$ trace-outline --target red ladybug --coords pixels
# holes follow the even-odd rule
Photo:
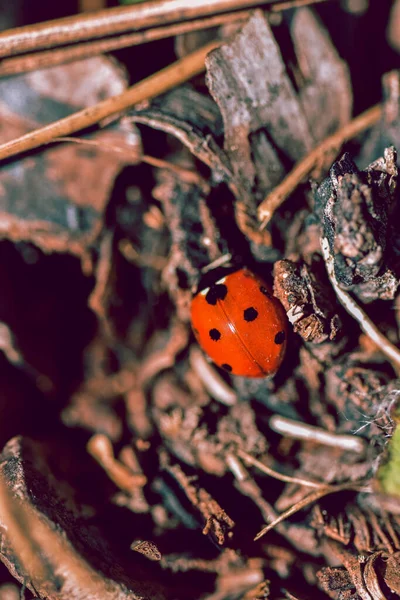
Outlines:
[[[287,332],[287,321],[285,312],[279,301],[274,297],[263,280],[245,268],[225,276],[209,287],[199,292],[192,300],[191,311],[192,327],[197,340],[202,348],[218,366],[235,375],[258,378],[270,376],[276,373],[284,357]]]

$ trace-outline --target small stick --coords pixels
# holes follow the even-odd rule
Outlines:
[[[255,458],[251,455],[244,451],[240,449],[238,449],[237,453],[246,463],[254,466],[266,474],[273,477],[278,480],[288,483],[292,483],[297,484],[308,487],[319,489],[323,488],[325,490],[331,486],[320,482],[316,482],[306,479],[290,476],[284,475],[269,467]]]
[[[232,261],[232,255],[229,253],[225,253],[218,258],[214,260],[210,263],[205,266],[201,269],[202,274],[205,274],[218,267],[219,267],[223,266]]]
[[[358,322],[363,332],[371,338],[371,339],[387,357],[391,361],[396,365],[398,370],[400,367],[400,349],[395,346],[386,338],[347,292],[342,289],[337,281],[334,269],[334,260],[331,254],[327,238],[322,238],[321,242],[321,246],[329,278],[337,296],[344,309]]]
[[[383,530],[378,520],[377,515],[370,509],[366,509],[366,513],[370,522],[370,524],[374,531],[377,537],[382,541],[386,548],[388,554],[393,554],[394,550],[393,546],[389,538]]]
[[[170,37],[190,32],[214,27],[229,23],[243,21],[250,15],[249,11],[239,11],[196,20],[154,28],[106,39],[78,44],[70,47],[33,53],[25,55],[3,59],[0,63],[0,76],[21,73],[54,66],[97,55]]]
[[[13,140],[0,145],[0,160],[11,157],[54,141],[58,137],[68,136],[75,132],[96,124],[100,121],[124,110],[138,103],[152,98],[167,91],[200,73],[205,69],[205,58],[209,52],[219,46],[219,43],[214,41],[209,43],[183,58],[129,88],[125,92],[107,99],[93,106],[84,109]]]
[[[282,435],[301,440],[311,441],[321,444],[359,453],[365,452],[365,445],[364,440],[354,435],[342,435],[326,431],[326,430],[277,415],[273,415],[269,421],[270,428]]]
[[[148,155],[144,155],[141,157],[141,161],[156,168],[165,169],[169,170],[175,173],[178,178],[182,181],[192,185],[195,185],[201,188],[206,195],[210,192],[210,185],[198,172],[180,166],[159,158]]]
[[[45,48],[49,48],[130,31],[136,31],[151,27],[163,26],[173,23],[246,8],[275,3],[275,0],[189,0],[152,0],[147,2],[86,13],[13,29],[0,33],[0,57],[13,55]]]
[[[388,516],[387,513],[381,510],[381,512],[382,518],[386,528],[396,549],[400,549],[400,541],[394,528],[391,520]]]
[[[322,156],[334,148],[340,148],[344,142],[356,136],[366,129],[374,125],[380,118],[382,114],[382,105],[375,105],[348,123],[335,133],[324,140],[302,160],[293,169],[273,191],[267,195],[265,199],[261,202],[258,208],[258,218],[261,223],[260,230],[264,229],[269,222],[274,213],[295,189],[310,173],[313,169],[320,161]]]
[[[0,63],[0,76],[23,73],[67,63],[81,59],[91,57],[129,47],[135,46],[170,37],[236,22],[241,22],[249,17],[250,11],[245,10],[221,14],[170,25],[151,28],[140,31],[98,40],[91,42],[85,42],[56,50],[34,52],[23,56],[19,56],[3,59]],[[272,5],[266,15],[301,6],[330,1],[331,0],[290,0]]]
[[[318,490],[313,491],[301,500],[282,513],[272,522],[266,526],[258,533],[254,539],[255,542],[262,537],[277,525],[292,515],[314,502],[329,494],[346,490],[350,490],[367,492],[371,492],[370,487],[366,486],[365,483],[346,482],[346,483],[333,486],[327,486]]]
[[[201,175],[194,171],[162,159],[148,155],[144,155],[135,154],[135,148],[129,146],[129,143],[119,145],[106,142],[103,140],[90,140],[69,136],[64,136],[55,139],[54,142],[66,142],[95,147],[104,152],[111,152],[122,155],[128,164],[137,164],[141,162],[145,163],[157,168],[169,170],[173,172],[183,181],[201,187],[205,193],[209,193],[210,186],[206,180],[201,177]]]

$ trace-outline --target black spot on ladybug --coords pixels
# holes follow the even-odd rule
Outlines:
[[[221,334],[219,330],[214,328],[212,328],[209,332],[209,334],[210,338],[214,341],[218,341],[221,337]]]
[[[218,300],[224,300],[227,294],[228,290],[226,285],[222,284],[213,284],[207,293],[205,298],[208,304],[212,305],[216,305]]]
[[[231,365],[225,363],[220,366],[225,370],[229,372],[232,372],[232,368]]]
[[[283,344],[284,340],[285,342],[286,335],[284,331],[279,331],[275,336],[274,340],[275,344],[279,344],[277,345]]]
[[[271,295],[269,291],[264,286],[260,286],[260,288],[259,288],[262,294],[266,296],[267,298],[271,298]]]
[[[244,320],[247,322],[251,322],[255,320],[258,316],[258,312],[254,307],[250,307],[244,310]]]

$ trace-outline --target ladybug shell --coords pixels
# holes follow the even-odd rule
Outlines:
[[[199,344],[218,366],[235,375],[257,378],[267,377],[276,373],[284,357],[287,331],[287,319],[283,307],[260,278],[245,268],[226,276],[193,297],[191,308],[191,317],[193,330]]]

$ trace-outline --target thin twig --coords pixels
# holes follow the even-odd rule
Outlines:
[[[258,533],[254,539],[255,542],[280,523],[300,510],[329,494],[347,490],[371,492],[371,488],[364,483],[347,482],[334,486],[327,486],[318,490],[313,491],[301,500],[282,513],[272,522],[266,526]]]
[[[330,251],[328,239],[324,237],[321,241],[321,246],[329,278],[337,296],[344,309],[358,322],[363,332],[371,338],[371,339],[388,358],[396,365],[398,370],[400,367],[400,349],[391,343],[379,330],[349,294],[341,288],[336,278],[334,267],[334,259]]]
[[[269,421],[270,428],[278,433],[286,437],[288,436],[292,438],[309,441],[342,449],[359,453],[365,452],[365,441],[361,438],[354,435],[342,435],[327,431],[321,428],[313,426],[277,415],[273,415]]]
[[[9,56],[35,50],[73,43],[118,34],[129,31],[136,31],[151,27],[162,26],[173,23],[257,6],[273,4],[277,0],[209,0],[153,0],[148,2],[127,6],[107,9],[93,13],[86,13],[13,29],[0,33],[0,57]]]
[[[130,148],[128,144],[111,144],[107,142],[96,140],[91,140],[68,136],[64,136],[53,140],[56,142],[67,142],[95,147],[104,152],[110,153],[114,153],[122,155],[128,164],[135,164],[142,162],[161,169],[166,169],[173,172],[183,181],[187,183],[199,186],[205,193],[209,193],[210,187],[208,183],[199,173],[162,159],[148,155],[135,153],[135,148]]]
[[[244,451],[240,449],[238,449],[237,453],[246,463],[254,466],[266,474],[276,479],[287,483],[291,483],[298,484],[304,486],[318,489],[322,488],[326,490],[329,486],[326,484],[320,482],[316,482],[306,479],[290,476],[285,475],[274,470],[258,460],[251,455]]]
[[[83,43],[61,49],[45,51],[3,59],[0,64],[0,76],[16,74],[54,66],[97,55],[147,43],[165,38],[214,27],[229,23],[243,21],[250,15],[249,11],[236,11],[238,12],[224,14],[197,20],[154,28],[96,41]]]
[[[302,181],[308,176],[324,155],[333,149],[338,149],[342,146],[344,142],[354,137],[375,124],[380,118],[382,114],[382,105],[375,105],[348,123],[342,128],[327,138],[322,142],[294,167],[294,168],[283,180],[261,203],[258,208],[258,218],[261,223],[260,228],[261,230],[265,228],[274,213]]]
[[[5,159],[52,142],[59,137],[68,136],[77,131],[89,127],[138,103],[155,97],[188,80],[205,69],[205,58],[210,51],[218,47],[219,42],[211,42],[206,45],[129,88],[125,92],[107,99],[93,106],[84,109],[57,121],[35,130],[9,142],[0,145],[0,160]]]
[[[241,22],[249,17],[250,11],[244,10],[220,14],[180,23],[174,23],[170,25],[153,27],[140,31],[89,42],[85,42],[68,47],[30,53],[26,55],[2,59],[0,65],[0,76],[23,73],[67,63],[78,60],[166,38],[215,27],[234,22]],[[272,14],[297,7],[318,3],[331,1],[329,0],[290,0],[272,5],[266,15]]]
[[[394,549],[392,543],[389,538],[384,531],[379,522],[377,516],[371,509],[367,508],[366,510],[366,514],[368,517],[370,524],[373,529],[375,534],[383,543],[386,549],[389,554],[394,554]]]
[[[219,257],[206,265],[201,269],[201,273],[204,274],[209,273],[210,271],[223,266],[226,265],[232,261],[232,255],[229,253],[225,253]]]

